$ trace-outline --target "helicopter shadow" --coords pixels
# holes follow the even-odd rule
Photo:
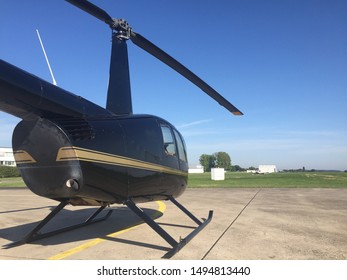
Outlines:
[[[112,235],[118,232],[143,224],[143,220],[141,219],[126,207],[121,207],[117,208],[108,208],[109,210],[104,210],[100,213],[100,217],[104,217],[110,209],[112,213],[106,220],[84,226],[80,228],[71,230],[38,240],[31,242],[31,244],[38,244],[45,246],[70,243],[98,238],[115,242],[154,249],[164,251],[169,251],[170,248],[142,242],[129,240],[118,238]],[[84,222],[91,214],[95,212],[96,208],[74,210],[64,209],[39,232],[43,234],[47,232],[66,227]],[[23,239],[39,222],[39,221],[1,229],[0,230],[0,238],[6,239],[11,242],[14,242]],[[154,219],[161,217],[163,213],[156,210],[145,208],[141,208],[146,214]]]

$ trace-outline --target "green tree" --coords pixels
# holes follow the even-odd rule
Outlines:
[[[246,170],[238,165],[234,165],[231,167],[231,171],[244,171]]]
[[[200,164],[203,166],[205,171],[210,172],[211,170],[215,165],[216,157],[215,159],[214,155],[202,154],[199,159]]]
[[[214,156],[216,160],[216,166],[220,168],[224,168],[226,170],[230,170],[231,168],[231,160],[229,154],[225,152],[218,152],[214,154]]]

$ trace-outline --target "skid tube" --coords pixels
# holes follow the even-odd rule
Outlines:
[[[22,245],[58,234],[92,224],[98,222],[105,220],[110,216],[112,210],[109,210],[105,216],[101,218],[95,219],[98,214],[107,206],[102,206],[99,208],[90,216],[84,222],[70,226],[59,229],[44,233],[40,233],[40,230],[50,221],[66,206],[71,202],[68,200],[63,200],[60,204],[53,209],[39,224],[22,239],[2,246],[3,249],[7,249],[18,246]]]
[[[130,199],[125,201],[125,205],[144,221],[155,231],[168,243],[172,246],[172,249],[167,252],[162,258],[168,259],[175,255],[179,251],[195,237],[212,219],[213,215],[213,211],[211,209],[209,212],[208,218],[201,221],[197,218],[190,212],[181,204],[171,196],[169,196],[168,199],[181,210],[196,223],[199,225],[189,234],[184,238],[180,238],[180,241],[178,242],[170,235],[157,223],[140,208]]]

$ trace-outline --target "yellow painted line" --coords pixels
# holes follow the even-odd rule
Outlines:
[[[80,252],[94,246],[99,244],[107,240],[106,238],[97,238],[81,245],[63,252],[48,258],[48,260],[59,260],[64,259],[70,256]],[[115,232],[108,235],[105,236],[107,237],[114,237],[129,231],[138,227],[143,224],[142,223],[133,226],[126,229]],[[164,213],[166,209],[166,204],[161,201],[156,201],[158,207],[157,211],[163,213]],[[156,213],[150,217],[153,219],[157,218],[157,217]]]

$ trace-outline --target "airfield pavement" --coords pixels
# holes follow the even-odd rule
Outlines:
[[[347,189],[285,189],[279,188],[219,189],[188,189],[178,200],[199,218],[207,217],[209,209],[214,210],[212,222],[171,259],[179,260],[347,260]],[[0,188],[0,195],[0,260],[11,260],[81,259],[86,260],[160,260],[170,246],[146,224],[135,225],[140,220],[123,205],[112,205],[113,212],[108,220],[27,244],[9,249],[1,248],[5,244],[19,239],[32,229],[37,222],[44,218],[58,202],[37,196],[25,188],[10,189]],[[155,220],[177,240],[187,235],[195,224],[168,200],[163,203],[152,202],[139,205],[151,216],[161,216]],[[57,227],[80,221],[96,208],[67,206],[48,227]]]

